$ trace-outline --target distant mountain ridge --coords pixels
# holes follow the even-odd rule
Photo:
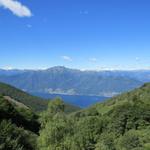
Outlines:
[[[150,70],[120,71],[83,71],[75,69],[70,69],[65,67],[59,66],[55,67],[54,67],[44,70],[0,70],[0,81],[6,83],[10,84],[18,88],[31,93],[41,93],[52,94],[75,95],[88,95],[101,96],[110,97],[133,89],[140,86],[145,82],[146,82],[150,81]]]

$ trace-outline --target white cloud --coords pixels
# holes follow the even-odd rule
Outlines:
[[[92,57],[94,58],[89,58],[89,61],[93,62],[97,62],[97,58]]]
[[[0,0],[0,6],[6,8],[4,9],[9,9],[13,14],[19,17],[31,17],[32,15],[32,14],[29,8],[23,5],[19,2],[15,0]]]
[[[5,66],[1,69],[8,70],[12,70],[14,68],[10,66]]]
[[[71,57],[67,56],[61,56],[61,58],[67,61],[73,61]]]

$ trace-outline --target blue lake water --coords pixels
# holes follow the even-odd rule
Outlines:
[[[52,99],[56,97],[61,97],[65,102],[78,106],[82,108],[85,108],[90,106],[99,102],[105,101],[105,100],[109,98],[107,97],[97,96],[93,96],[77,95],[67,95],[55,94],[51,94],[35,93],[31,93],[33,94],[37,96],[38,96],[48,99]]]

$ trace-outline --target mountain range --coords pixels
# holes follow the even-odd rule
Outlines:
[[[0,81],[6,83],[7,83],[30,93],[54,94],[69,95],[89,95],[109,97],[131,90],[140,86],[144,83],[150,81],[150,71],[148,70],[123,71],[83,71],[75,69],[71,69],[61,66],[56,66],[58,67],[54,67],[44,70],[6,70],[0,69]]]

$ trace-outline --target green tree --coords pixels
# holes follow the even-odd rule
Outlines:
[[[25,131],[23,128],[19,128],[17,127],[9,121],[4,120],[0,122],[0,150],[35,150],[36,148],[36,137],[38,137],[34,134],[28,131]]]
[[[135,130],[131,130],[127,132],[127,134],[126,132],[124,136],[120,137],[118,141],[118,145],[117,149],[119,150],[120,149],[126,150],[141,149],[142,148],[142,144],[140,140],[139,135]]]
[[[52,101],[49,103],[47,111],[42,114],[42,118],[41,121],[42,125],[42,129],[40,133],[40,135],[38,139],[38,145],[40,150],[61,150],[65,149],[64,144],[63,144],[66,137],[70,135],[68,134],[71,134],[71,123],[67,118],[64,112],[64,105],[63,101],[59,98],[56,98],[56,99]]]

